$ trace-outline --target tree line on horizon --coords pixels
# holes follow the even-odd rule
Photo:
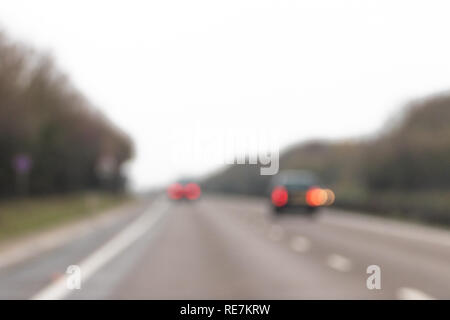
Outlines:
[[[0,31],[0,197],[12,196],[20,194],[45,194],[89,190],[119,190],[124,187],[125,177],[120,167],[133,156],[133,145],[129,137],[112,123],[91,104],[81,92],[74,87],[67,75],[60,71],[51,56],[45,53],[38,52],[26,45],[12,41],[4,33]]]
[[[324,184],[333,188],[336,194],[336,205],[342,207],[375,212],[382,214],[406,216],[416,219],[439,223],[450,223],[450,93],[441,93],[414,100],[406,105],[401,113],[381,131],[368,138],[356,138],[352,140],[332,141],[320,140],[308,141],[292,146],[280,155],[280,170],[289,169],[305,169],[313,171],[319,175]],[[203,183],[205,190],[219,192],[238,193],[256,195],[267,195],[270,176],[260,176],[258,165],[232,165],[207,177]]]

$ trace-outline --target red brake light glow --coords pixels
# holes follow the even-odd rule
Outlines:
[[[184,187],[184,191],[186,198],[190,200],[194,200],[199,198],[201,194],[201,190],[199,186],[195,183],[189,183]]]
[[[286,205],[286,204],[288,200],[288,193],[286,189],[282,186],[278,186],[274,188],[271,195],[272,202],[275,206],[280,207]]]
[[[175,184],[170,185],[167,191],[168,195],[171,199],[177,200],[182,198],[184,195],[184,190],[182,185],[178,183],[173,183]]]

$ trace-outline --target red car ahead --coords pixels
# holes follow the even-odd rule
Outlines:
[[[182,182],[177,182],[172,184],[168,187],[167,192],[168,196],[173,200],[182,200],[180,199],[194,200],[198,199],[201,195],[201,189],[199,185],[197,184],[198,183],[181,181]]]

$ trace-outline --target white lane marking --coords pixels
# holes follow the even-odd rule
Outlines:
[[[278,241],[282,240],[284,233],[284,231],[282,227],[278,225],[272,225],[269,230],[268,235],[269,238],[273,241]]]
[[[412,223],[396,221],[392,219],[368,216],[367,214],[359,213],[349,213],[338,210],[328,210],[329,214],[323,215],[322,223],[348,228],[352,228],[388,236],[432,244],[434,245],[450,247],[450,232],[436,228],[418,225]]]
[[[90,278],[93,274],[110,261],[153,227],[161,218],[169,206],[168,201],[155,200],[156,202],[145,212],[126,227],[112,239],[91,254],[79,264],[82,272],[82,281],[84,282]],[[64,274],[65,275],[46,287],[31,298],[33,300],[47,300],[62,299],[71,293],[66,284],[68,275]]]
[[[332,254],[328,257],[327,261],[327,265],[332,268],[339,271],[343,272],[347,272],[351,270],[352,265],[351,261],[347,258],[343,256],[336,254]]]
[[[306,252],[310,249],[311,245],[309,240],[307,238],[300,236],[296,236],[292,238],[290,243],[291,249],[297,252]]]
[[[397,298],[401,300],[434,300],[435,298],[417,289],[408,287],[402,287],[397,290]]]
[[[4,247],[0,247],[0,269],[10,266],[38,255],[44,252],[60,247],[73,240],[90,232],[95,229],[110,225],[122,218],[128,213],[129,208],[133,208],[133,204],[126,204],[119,207],[111,209],[101,213],[94,217],[85,219],[68,225],[64,225],[38,234],[27,237],[14,243],[8,244]]]

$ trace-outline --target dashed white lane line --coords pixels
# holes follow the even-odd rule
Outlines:
[[[152,228],[162,217],[170,205],[167,201],[159,200],[155,200],[156,202],[144,213],[132,222],[112,239],[95,251],[78,265],[81,270],[83,283],[102,267],[127,248]],[[52,300],[61,299],[70,294],[71,290],[68,289],[66,284],[69,275],[65,274],[39,292],[30,299],[35,300]]]
[[[306,252],[310,249],[311,245],[310,241],[306,238],[301,236],[296,236],[292,238],[290,244],[291,249],[295,251],[296,252]]]
[[[332,268],[338,271],[345,272],[347,272],[351,270],[352,265],[351,261],[347,258],[343,256],[336,254],[331,254],[327,259],[327,265]]]
[[[401,300],[434,300],[435,298],[417,289],[408,287],[402,287],[397,290],[397,298]]]
[[[270,239],[273,241],[281,241],[284,235],[284,230],[281,226],[277,225],[272,225],[269,230],[268,235],[269,239]]]

